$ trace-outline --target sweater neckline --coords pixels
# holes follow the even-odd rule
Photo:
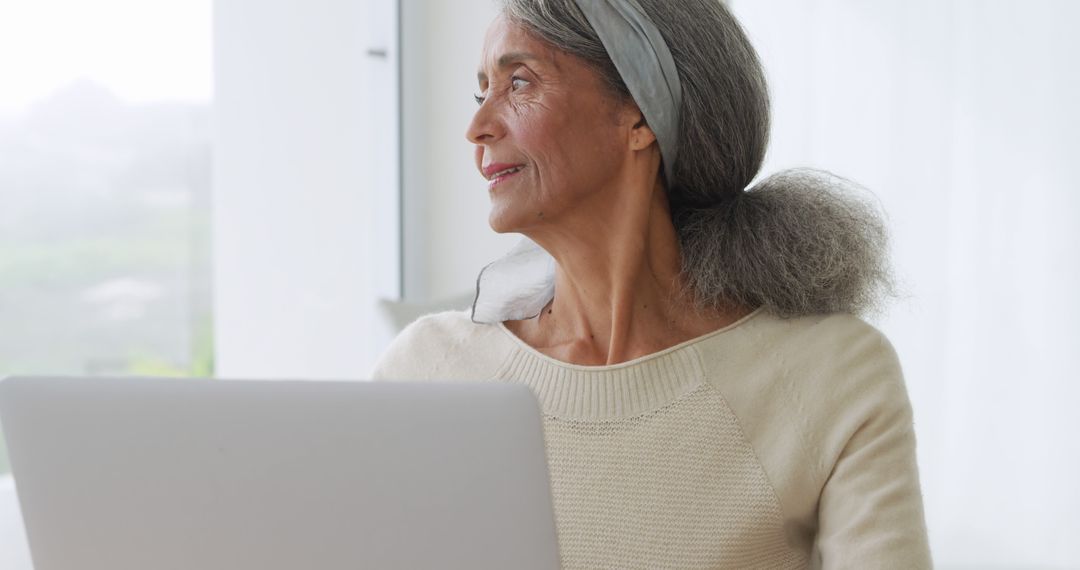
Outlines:
[[[608,420],[637,416],[656,410],[703,385],[705,373],[697,345],[737,329],[760,315],[765,307],[760,306],[748,314],[725,326],[659,351],[624,362],[608,365],[581,365],[562,361],[541,352],[527,343],[498,321],[497,326],[517,348],[498,371],[497,378],[524,383],[532,388],[545,415],[570,419],[589,420]]]

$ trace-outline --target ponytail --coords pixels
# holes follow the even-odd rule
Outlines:
[[[690,295],[701,310],[733,302],[748,307],[764,306],[781,317],[837,312],[866,315],[880,311],[884,297],[896,294],[888,259],[888,233],[878,208],[864,194],[870,193],[852,182],[825,171],[809,169],[791,169],[766,177],[752,188],[709,208],[691,207],[673,210],[673,220],[681,244],[683,272]]]

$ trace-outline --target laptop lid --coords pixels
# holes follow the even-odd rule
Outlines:
[[[557,544],[539,407],[527,386],[503,383],[271,381],[189,379],[20,377],[0,380],[0,416],[36,570],[257,569],[336,568],[557,569]]]

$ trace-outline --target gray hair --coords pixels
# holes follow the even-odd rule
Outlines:
[[[666,190],[682,254],[683,293],[701,311],[734,303],[749,307],[764,306],[783,317],[836,312],[863,314],[879,311],[882,298],[895,292],[888,260],[888,236],[881,212],[859,193],[869,193],[854,183],[824,171],[808,169],[781,171],[747,188],[760,169],[766,152],[770,128],[768,88],[759,57],[737,20],[719,0],[637,0],[667,41],[682,82],[683,94],[679,130],[679,157]],[[498,0],[504,16],[546,42],[579,58],[596,71],[615,97],[629,99],[630,93],[575,0]]]

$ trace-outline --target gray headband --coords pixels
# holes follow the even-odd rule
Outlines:
[[[675,164],[678,152],[679,112],[682,100],[682,89],[676,66],[667,44],[659,31],[636,0],[575,0],[599,37],[605,49],[657,139],[665,166],[665,175],[669,188],[672,183]]]
[[[636,0],[576,0],[577,5],[586,16],[657,139],[664,165],[664,176],[670,189],[678,150],[679,114],[682,98],[681,85],[673,58],[663,37]],[[472,308],[472,321],[479,323],[491,323],[535,317],[554,296],[555,261],[549,253],[526,236],[511,251],[482,269],[478,277],[476,295]]]

